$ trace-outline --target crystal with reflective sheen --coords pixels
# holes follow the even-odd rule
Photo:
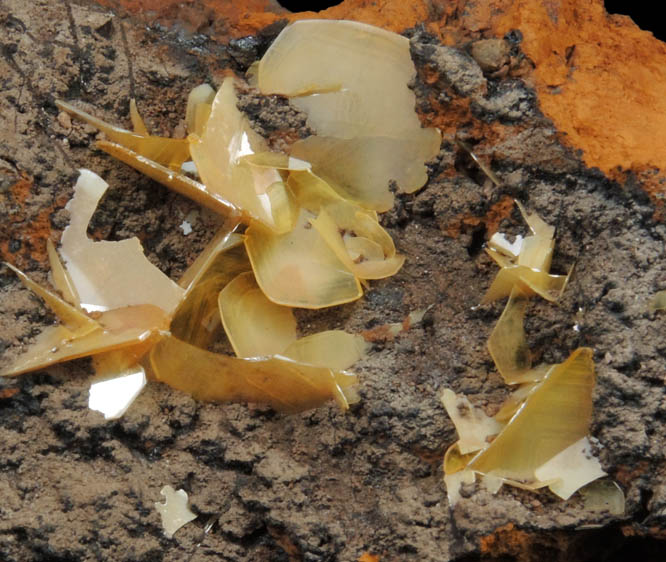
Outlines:
[[[528,376],[532,366],[531,353],[527,345],[523,324],[528,298],[519,288],[513,288],[509,300],[500,318],[494,328],[488,341],[488,349],[497,369],[507,384],[526,382],[524,375]]]
[[[357,376],[350,373],[304,364],[280,356],[258,359],[244,359],[208,352],[169,336],[163,339],[152,348],[150,362],[155,379],[192,395],[195,399],[216,402],[258,402],[268,404],[278,411],[297,412],[313,408],[334,398],[341,408],[348,409],[350,404],[359,401],[356,390]]]
[[[219,332],[221,325],[218,306],[218,296],[221,290],[238,275],[252,269],[243,246],[243,238],[236,234],[229,234],[224,227],[186,272],[179,283],[186,288],[185,295],[175,312],[169,328],[172,334],[182,340],[205,349]]]
[[[226,78],[213,101],[210,116],[201,136],[190,134],[190,152],[199,174],[208,192],[229,201],[251,219],[259,222],[267,228],[278,233],[287,232],[293,224],[292,205],[288,191],[278,170],[271,168],[258,168],[241,161],[241,157],[266,150],[266,141],[252,130],[245,116],[238,110],[233,78]]]
[[[198,517],[191,512],[188,506],[188,496],[186,492],[181,489],[177,491],[172,487],[167,485],[163,487],[160,493],[164,498],[164,503],[155,502],[155,507],[160,515],[165,536],[170,538],[183,526]]]
[[[75,186],[75,194],[66,207],[70,214],[70,223],[62,235],[61,253],[72,281],[75,286],[83,308],[89,311],[100,311],[136,304],[151,304],[159,307],[168,313],[175,309],[183,295],[183,290],[147,260],[138,238],[115,241],[93,241],[87,237],[88,224],[99,202],[109,185],[98,176],[87,170],[82,170]]]
[[[89,408],[102,413],[106,419],[116,419],[122,416],[144,387],[146,383],[145,371],[142,366],[135,364],[134,368],[112,378],[93,380],[89,393]]]
[[[280,354],[297,339],[296,321],[290,308],[276,304],[267,299],[256,283],[253,273],[241,273],[227,284],[219,294],[219,310],[226,333],[237,356],[246,358],[267,356]]]
[[[527,489],[535,489],[546,486],[563,499],[568,499],[576,490],[605,474],[598,461],[591,453],[587,436],[592,410],[592,389],[594,382],[594,368],[591,349],[579,347],[564,363],[548,367],[541,381],[522,385],[507,401],[495,418],[496,427],[490,427],[486,416],[462,397],[458,397],[450,391],[445,391],[442,399],[461,439],[450,447],[444,458],[445,481],[451,506],[458,500],[461,482],[474,482],[473,473],[484,475],[484,485],[495,493],[503,483]],[[497,434],[492,440],[487,437]]]
[[[106,137],[98,147],[161,183],[228,217],[225,227],[176,284],[148,262],[137,239],[98,243],[87,238],[87,224],[108,185],[84,169],[68,207],[72,221],[61,237],[64,268],[52,243],[47,248],[57,295],[22,277],[23,281],[53,308],[64,324],[45,331],[27,354],[6,371],[15,374],[77,357],[92,356],[95,370],[106,381],[91,388],[91,402],[108,416],[115,415],[131,401],[131,383],[151,357],[152,375],[207,400],[260,400],[286,411],[305,410],[333,397],[344,408],[357,399],[355,376],[343,371],[362,356],[367,346],[364,339],[335,329],[298,338],[293,314],[286,306],[321,308],[355,300],[362,295],[361,281],[394,275],[404,263],[387,232],[379,224],[376,212],[388,210],[394,201],[387,184],[394,179],[403,191],[413,192],[427,181],[425,162],[438,153],[441,137],[436,129],[423,129],[415,112],[415,97],[408,84],[415,74],[407,39],[368,25],[351,22],[312,21],[287,27],[257,66],[254,73],[258,87],[291,95],[293,104],[304,110],[319,135],[296,143],[291,155],[267,152],[267,142],[253,131],[246,116],[240,112],[233,78],[226,78],[217,92],[207,85],[198,86],[189,94],[185,115],[189,138],[175,139],[152,136],[132,99],[129,108],[133,132],[111,125],[67,103],[58,101],[58,107],[98,128]],[[222,321],[239,359],[206,352]],[[113,380],[129,387],[126,405],[101,404],[100,398]],[[227,234],[240,220],[248,226],[243,237]],[[176,360],[178,352],[191,362]],[[212,386],[203,390],[201,380]]]
[[[594,365],[592,359],[592,349],[579,347],[565,362],[554,367],[543,380],[531,392],[519,410],[489,446],[479,453],[469,464],[469,468],[479,473],[490,474],[509,480],[530,484],[536,481],[535,470],[571,445],[587,435],[592,413],[592,391],[594,384]]]
[[[534,213],[529,214],[520,203],[516,202],[532,233],[531,235],[524,238],[517,239],[515,245],[510,245],[502,234],[496,233],[491,238],[486,249],[487,253],[501,268],[492,284],[482,299],[481,304],[485,304],[510,295],[514,287],[520,289],[527,297],[536,294],[549,301],[555,301],[562,295],[572,270],[566,275],[553,275],[549,273],[554,245],[554,228],[546,223]]]
[[[295,144],[293,154],[312,163],[313,171],[320,175],[345,197],[373,209],[384,211],[392,206],[393,196],[388,189],[388,181],[394,179],[403,191],[412,192],[422,186],[427,179],[424,163],[438,154],[441,137],[436,129],[423,129],[415,112],[415,95],[407,86],[415,73],[406,38],[366,24],[351,21],[303,20],[292,24],[285,28],[268,50],[256,69],[256,83],[262,93],[289,95],[292,104],[308,114],[308,124],[316,130],[318,135]]]
[[[285,234],[277,235],[259,224],[253,223],[246,231],[245,245],[258,283],[264,293],[271,301],[281,305],[305,308],[319,308],[341,304],[358,299],[363,294],[359,281],[344,265],[310,222],[316,216],[302,209],[293,230]]]

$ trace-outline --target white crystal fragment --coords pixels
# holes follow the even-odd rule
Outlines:
[[[583,486],[605,475],[598,460],[592,454],[589,439],[584,437],[560,452],[535,470],[535,475],[538,480],[544,482],[552,481],[549,485],[550,490],[563,499],[567,499],[575,492]]]
[[[181,489],[176,492],[172,486],[168,485],[163,487],[160,493],[165,499],[164,503],[155,502],[155,507],[160,515],[165,536],[172,538],[176,531],[186,524],[197,518],[197,516],[191,512],[188,506],[188,496],[186,492]]]
[[[102,413],[107,420],[121,417],[140,393],[146,384],[146,376],[143,367],[137,365],[128,372],[116,377],[93,381],[90,386],[89,397],[89,408]]]
[[[88,224],[108,185],[102,178],[88,170],[82,169],[74,190],[74,196],[65,207],[70,213],[70,223],[61,236],[61,254],[81,300],[81,306],[89,312],[101,311],[133,305],[151,304],[159,307],[168,313],[174,310],[183,296],[183,290],[147,260],[140,242],[136,237],[120,241],[93,241],[87,237]]]
[[[491,237],[489,241],[488,246],[505,255],[517,258],[521,251],[524,239],[521,235],[517,235],[513,243],[509,242],[505,235],[499,232],[495,232]]]
[[[503,426],[493,418],[489,417],[479,408],[474,407],[465,396],[457,395],[450,389],[446,389],[442,392],[441,400],[458,433],[459,438],[458,445],[459,451],[463,455],[483,449],[488,445],[487,438],[500,432]]]
[[[475,481],[475,473],[470,470],[463,470],[450,474],[445,474],[444,479],[447,492],[447,497],[451,508],[461,499],[460,490],[463,484],[473,484]]]

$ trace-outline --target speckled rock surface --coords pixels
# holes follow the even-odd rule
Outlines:
[[[365,552],[387,560],[625,560],[630,553],[658,561],[666,528],[665,445],[666,421],[664,316],[647,311],[650,295],[666,287],[665,228],[638,175],[610,178],[586,164],[544,112],[534,73],[540,64],[525,53],[519,36],[484,32],[495,43],[474,49],[471,35],[460,39],[435,33],[431,25],[408,30],[418,74],[413,84],[423,124],[440,127],[444,136],[441,152],[430,165],[430,182],[415,195],[401,196],[382,220],[408,261],[395,278],[373,283],[363,300],[330,310],[297,314],[302,331],[339,328],[372,335],[373,349],[355,368],[361,378],[362,402],[344,415],[332,405],[289,417],[260,406],[203,404],[157,383],[150,385],[122,419],[110,423],[86,408],[90,364],[81,360],[0,384],[0,559],[10,561],[51,560],[155,561],[356,560]],[[91,3],[5,2],[0,5],[2,40],[0,115],[0,253],[39,281],[47,280],[46,237],[57,241],[69,218],[64,210],[78,168],[86,166],[112,184],[91,225],[90,235],[104,240],[139,236],[150,259],[170,276],[179,275],[211,236],[220,219],[94,150],[95,131],[58,114],[53,99],[73,100],[107,120],[128,125],[128,97],[135,96],[150,128],[163,134],[182,136],[185,99],[190,88],[206,80],[217,86],[227,68],[240,72],[267,48],[281,24],[234,45],[176,24],[145,25],[144,16],[123,17]],[[484,347],[503,303],[472,310],[497,272],[481,246],[496,229],[518,234],[524,227],[511,200],[517,197],[558,228],[554,271],[577,267],[559,306],[535,300],[530,304],[526,328],[531,346],[539,360],[559,363],[578,345],[593,347],[598,370],[592,434],[598,441],[601,464],[627,495],[625,516],[587,512],[579,495],[564,503],[545,491],[533,493],[505,487],[495,496],[473,485],[454,509],[449,508],[442,482],[441,458],[456,434],[437,397],[443,386],[462,392],[492,415],[508,392]],[[0,272],[0,351],[3,364],[15,357],[52,318],[5,267]],[[307,133],[302,116],[280,99],[262,98],[248,90],[239,104],[276,149]],[[153,504],[166,484],[187,490],[198,519],[166,540]],[[423,324],[387,340],[381,326],[431,306]],[[456,134],[502,179],[495,187],[454,141]],[[194,230],[186,236],[179,225],[187,218]],[[208,535],[201,536],[207,521],[216,522]]]

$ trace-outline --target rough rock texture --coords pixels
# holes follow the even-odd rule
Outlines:
[[[662,163],[649,154],[641,161],[628,143],[630,122],[605,121],[621,146],[597,155],[594,118],[567,110],[579,95],[600,108],[607,89],[582,80],[591,60],[581,56],[571,72],[580,74],[559,84],[560,94],[549,92],[553,53],[539,45],[584,36],[585,28],[565,24],[573,2],[478,2],[426,3],[393,1],[347,2],[326,12],[328,17],[353,17],[409,33],[418,76],[413,85],[423,123],[441,128],[445,138],[426,187],[413,196],[402,196],[382,220],[409,261],[397,276],[373,284],[363,300],[331,310],[297,314],[303,331],[343,327],[374,340],[372,352],[355,367],[362,379],[362,402],[345,415],[330,405],[297,416],[284,416],[259,406],[202,404],[166,387],[151,384],[121,421],[107,422],[86,407],[89,364],[83,360],[0,384],[0,559],[9,561],[356,560],[369,552],[385,560],[589,560],[660,559],[666,527],[664,347],[664,316],[647,312],[650,295],[666,287],[665,226],[658,212]],[[47,278],[45,238],[57,240],[68,219],[65,207],[78,166],[100,173],[112,186],[93,221],[91,236],[113,239],[139,235],[150,259],[169,275],[178,276],[209,238],[219,219],[92,149],[95,131],[58,113],[54,98],[71,99],[110,121],[128,124],[128,99],[133,95],[152,130],[180,136],[187,90],[205,80],[217,85],[227,68],[241,72],[266,48],[288,15],[257,0],[243,4],[246,19],[232,3],[120,2],[117,9],[136,8],[131,18],[91,4],[5,1],[0,6],[2,37],[0,117],[0,253],[42,282]],[[579,495],[564,503],[547,492],[531,493],[504,487],[496,497],[474,485],[451,511],[441,480],[441,457],[456,435],[436,395],[447,385],[494,414],[507,392],[484,346],[503,304],[471,310],[497,273],[481,246],[496,229],[518,234],[524,227],[512,205],[516,196],[558,228],[554,270],[577,264],[572,281],[558,307],[535,299],[528,309],[528,340],[539,359],[557,363],[580,344],[593,347],[598,368],[592,435],[598,439],[602,465],[627,493],[625,516],[586,512]],[[52,318],[5,268],[0,271],[0,350],[3,362],[13,359]],[[302,117],[279,100],[263,99],[248,91],[240,105],[275,146],[283,146],[306,133]],[[199,519],[166,540],[153,506],[164,484],[187,490]],[[658,61],[664,48],[621,18],[606,18],[596,1],[581,9],[579,20],[603,33],[601,22],[646,43],[644,52],[628,44],[625,58],[637,61],[648,52]],[[423,324],[389,339],[381,326],[432,304]],[[496,188],[453,139],[464,139],[504,183]],[[606,54],[601,38],[599,76],[610,75],[618,57]],[[655,109],[636,95],[634,113],[649,116]],[[632,173],[603,175],[633,162],[641,163]],[[640,86],[657,98],[662,83]],[[179,225],[187,218],[194,231],[185,237]],[[216,523],[205,537],[202,527],[212,519]],[[213,16],[213,9],[225,10],[226,19]],[[644,166],[659,168],[647,178]]]

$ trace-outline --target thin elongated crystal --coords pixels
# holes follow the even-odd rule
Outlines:
[[[203,184],[189,177],[185,174],[171,169],[145,157],[119,144],[106,141],[97,141],[97,147],[115,158],[174,191],[183,195],[217,213],[229,217],[241,212],[229,202],[218,194],[210,193]]]
[[[488,341],[488,349],[498,370],[507,384],[525,382],[522,376],[531,369],[531,353],[528,347],[523,326],[525,312],[528,301],[527,297],[520,289],[514,288],[511,293],[509,300],[500,318],[494,328]]]
[[[119,144],[140,155],[173,170],[180,170],[182,163],[189,159],[189,142],[185,139],[174,139],[163,137],[151,136],[129,131],[105,122],[63,101],[56,101],[56,105],[62,110],[75,116],[102,131],[110,141]],[[132,118],[133,122],[137,124],[138,111]],[[140,130],[143,122],[141,121]]]
[[[241,359],[213,353],[201,349],[171,337],[166,337],[151,350],[150,361],[156,379],[192,395],[195,399],[218,402],[257,402],[269,404],[278,411],[295,412],[314,408],[333,398],[344,410],[359,399],[356,393],[357,376],[349,373],[303,364],[286,358],[276,357],[265,359]]]
[[[55,288],[59,291],[65,301],[74,306],[79,308],[80,302],[78,294],[69,274],[63,265],[60,259],[53,243],[51,239],[47,239],[47,250],[51,270],[51,274]]]

